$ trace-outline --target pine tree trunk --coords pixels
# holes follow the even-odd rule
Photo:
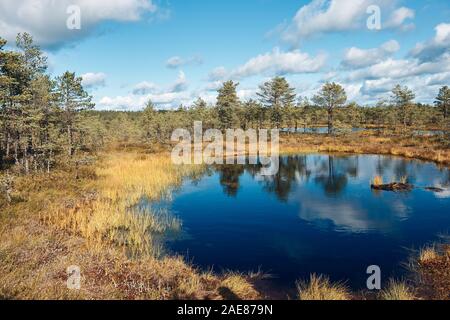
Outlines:
[[[53,154],[52,150],[50,150],[48,159],[47,160],[47,172],[49,175],[50,171],[51,164],[52,154]]]
[[[6,157],[9,158],[10,154],[10,143],[11,137],[9,131],[7,135],[6,146]]]
[[[10,204],[12,201],[11,193],[11,189],[7,187],[6,191],[5,191],[8,204]]]
[[[333,109],[334,108],[330,107],[328,109],[328,134],[333,134]]]
[[[15,141],[14,148],[14,153],[15,163],[18,164],[19,164],[19,158],[18,151],[19,147],[18,145],[18,141]]]
[[[73,153],[72,146],[72,132],[71,125],[68,125],[67,129],[68,139],[68,153],[69,157],[72,157]]]
[[[24,150],[23,159],[24,157],[24,162],[25,174],[28,175],[29,173],[29,159],[27,149],[25,146]]]

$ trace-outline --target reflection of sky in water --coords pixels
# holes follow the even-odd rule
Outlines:
[[[200,266],[246,271],[261,268],[277,275],[281,282],[290,283],[313,272],[324,273],[336,280],[349,279],[352,286],[358,288],[363,286],[366,266],[373,264],[379,264],[387,275],[394,275],[400,272],[399,264],[407,259],[408,251],[404,248],[419,247],[436,239],[437,234],[447,232],[450,225],[450,170],[437,168],[434,164],[381,156],[360,156],[332,157],[325,155],[303,155],[281,158],[279,175],[270,178],[261,176],[256,166],[220,166],[212,168],[196,181],[186,181],[180,189],[174,193],[174,201],[163,204],[183,220],[183,236],[167,244],[170,249],[181,254],[187,254]],[[386,183],[405,177],[418,188],[409,193],[374,192],[370,188],[370,182],[375,175],[382,175]],[[430,186],[446,188],[442,193],[433,192],[423,189]]]

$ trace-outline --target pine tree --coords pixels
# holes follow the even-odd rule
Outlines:
[[[413,104],[413,100],[415,99],[415,95],[407,86],[403,87],[398,85],[393,88],[392,93],[392,99],[395,105],[399,110],[400,120],[404,128],[407,128],[408,123],[411,119],[411,115]]]
[[[237,128],[239,125],[239,119],[237,115],[237,110],[240,106],[240,102],[237,94],[236,89],[239,84],[232,81],[226,81],[223,85],[218,91],[217,103],[216,104],[217,110],[220,129],[224,130]]]
[[[152,101],[148,101],[145,108],[142,113],[141,124],[142,127],[144,131],[145,140],[149,142],[153,142],[157,139],[158,131],[157,133],[158,125],[157,127],[158,115],[154,105]]]
[[[341,85],[334,83],[326,83],[322,88],[317,95],[314,96],[313,101],[320,107],[326,108],[328,115],[328,134],[334,134],[334,113],[335,109],[344,106],[347,100],[347,97],[344,89]]]
[[[450,106],[450,88],[447,86],[445,86],[440,89],[438,96],[436,98],[435,105],[441,110],[444,120],[448,118]]]
[[[84,89],[82,85],[82,78],[77,76],[73,73],[67,71],[63,75],[56,78],[56,93],[59,105],[62,110],[62,121],[66,129],[67,139],[67,150],[69,157],[73,156],[75,150],[74,139],[74,134],[77,130],[78,122],[77,122],[79,113],[83,111],[92,109],[94,105],[92,102],[92,98]]]
[[[294,92],[294,88],[291,88],[289,84],[284,77],[276,77],[260,86],[260,90],[257,94],[262,104],[267,107],[271,109],[271,118],[272,122],[277,128],[281,127],[289,111],[288,109],[293,106],[296,96]]]

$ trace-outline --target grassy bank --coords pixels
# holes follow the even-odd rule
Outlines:
[[[168,154],[156,154],[150,155],[138,152],[113,152],[102,156],[95,167],[87,167],[77,174],[62,171],[47,175],[17,178],[12,204],[2,203],[0,245],[0,298],[7,299],[221,299],[237,298],[242,299],[262,298],[251,283],[260,279],[260,274],[242,275],[233,273],[218,275],[202,272],[189,264],[181,257],[161,256],[161,247],[152,239],[166,230],[180,228],[177,218],[164,213],[143,212],[135,209],[135,205],[143,196],[152,199],[170,196],[170,189],[181,182],[184,176],[196,174],[198,167],[177,167],[172,165]],[[67,266],[78,265],[82,272],[81,291],[67,290]]]
[[[77,170],[67,169],[44,174],[16,178],[11,204],[0,199],[0,298],[7,299],[256,299],[283,296],[266,294],[263,274],[216,273],[200,271],[182,258],[163,254],[163,249],[157,240],[162,233],[181,228],[181,221],[167,212],[154,212],[149,209],[141,209],[135,205],[143,198],[153,200],[171,196],[171,189],[181,183],[185,177],[198,175],[204,169],[200,166],[173,166],[168,152],[160,151],[149,154],[138,148],[125,151],[113,151],[100,155],[95,163]],[[448,165],[450,155],[445,143],[432,136],[421,141],[406,137],[380,137],[358,134],[359,138],[314,135],[282,136],[281,152],[330,152],[381,153],[408,156],[414,155]],[[391,281],[375,299],[400,299],[413,298],[448,299],[450,248],[443,246],[424,250],[411,263],[412,277],[406,282]],[[342,284],[333,284],[324,276],[313,276],[308,280],[298,282],[298,297],[307,300],[336,299],[340,300],[365,298],[364,294],[353,294]],[[67,266],[79,265],[82,275],[80,291],[66,289]]]
[[[450,165],[450,144],[449,140],[442,136],[425,136],[421,137],[417,136],[392,135],[380,136],[370,132],[362,132],[335,136],[305,134],[297,135],[283,135],[281,139],[281,151],[286,153],[311,152],[342,153],[371,154],[377,154],[399,156],[412,159],[417,159],[429,161],[448,166]]]

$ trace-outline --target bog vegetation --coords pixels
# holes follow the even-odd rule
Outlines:
[[[8,49],[6,41],[0,38],[0,261],[0,297],[11,298],[234,298],[265,298],[253,286],[262,274],[243,275],[231,273],[220,276],[198,271],[179,258],[161,257],[161,249],[156,240],[161,233],[180,227],[180,221],[166,213],[142,212],[136,205],[142,197],[154,199],[170,195],[170,189],[180,183],[185,176],[196,174],[201,167],[174,167],[164,151],[175,128],[193,129],[193,121],[203,121],[203,129],[278,128],[286,132],[284,151],[296,150],[385,153],[424,158],[449,164],[450,87],[441,87],[434,105],[416,103],[414,93],[406,87],[396,86],[392,91],[392,98],[372,106],[361,106],[348,100],[344,88],[337,83],[326,83],[312,99],[298,96],[284,77],[276,77],[260,86],[257,100],[240,101],[237,94],[238,83],[226,81],[218,91],[217,102],[212,105],[199,98],[190,106],[181,106],[174,110],[159,110],[150,100],[141,112],[95,111],[92,98],[82,85],[82,78],[69,71],[52,79],[47,70],[47,58],[27,33],[17,35],[16,49]],[[333,285],[326,277],[312,276],[309,283],[298,282],[299,297],[303,299],[349,299],[350,295],[344,285]],[[85,291],[68,293],[60,285],[65,268],[75,261],[85,270]],[[383,293],[383,298],[412,297],[407,288],[392,281],[389,291]],[[306,135],[301,140],[291,132],[318,127],[326,128],[327,136]],[[437,258],[444,265],[443,255],[424,250],[420,259],[422,265],[430,266]],[[429,130],[440,132],[434,138],[416,139],[416,133]],[[355,128],[372,129],[368,135],[348,136]],[[425,276],[433,273],[431,266]],[[435,283],[426,278],[432,287]]]
[[[366,107],[348,101],[344,88],[337,83],[326,83],[312,100],[296,95],[286,79],[277,77],[261,85],[257,100],[240,101],[236,93],[238,84],[232,81],[225,82],[218,92],[217,103],[211,106],[200,98],[190,106],[182,106],[172,111],[157,110],[150,100],[142,112],[103,112],[93,111],[92,98],[82,86],[82,78],[69,71],[53,79],[47,73],[47,60],[40,48],[34,44],[31,36],[25,33],[17,35],[17,50],[5,50],[6,40],[0,40],[0,168],[4,169],[13,164],[22,173],[50,171],[61,161],[76,167],[90,160],[83,156],[88,151],[96,151],[111,142],[120,142],[126,145],[145,143],[151,145],[157,142],[166,144],[175,128],[193,129],[192,121],[203,121],[203,129],[266,128],[295,129],[325,126],[330,134],[346,133],[355,128],[376,127],[379,131],[408,133],[431,129],[447,131],[449,127],[450,89],[445,85],[437,94],[435,105],[427,105],[414,102],[415,94],[406,87],[396,86],[392,91],[392,99],[379,102],[376,106]]]

